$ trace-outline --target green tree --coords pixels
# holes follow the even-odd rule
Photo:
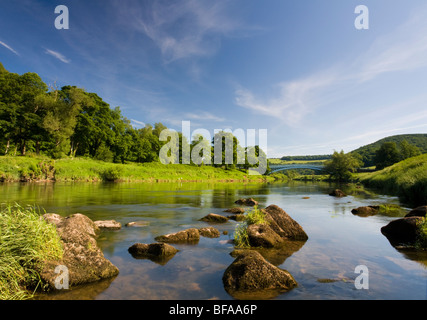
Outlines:
[[[400,160],[404,160],[409,158],[421,155],[421,153],[420,149],[416,146],[411,144],[406,140],[402,140],[399,145],[400,153]]]
[[[386,142],[381,145],[380,149],[377,150],[375,158],[375,162],[376,168],[377,170],[381,170],[396,163],[400,161],[401,156],[395,142]]]
[[[331,159],[325,162],[325,170],[329,173],[331,178],[338,181],[347,181],[351,179],[352,175],[362,164],[361,160],[349,153],[345,155],[344,151],[339,152],[335,151]]]

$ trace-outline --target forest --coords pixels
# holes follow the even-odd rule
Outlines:
[[[8,72],[0,62],[0,155],[23,156],[30,154],[46,156],[53,159],[82,157],[116,163],[141,163],[158,162],[161,149],[169,142],[161,140],[161,133],[169,128],[159,122],[153,126],[148,124],[143,128],[136,128],[131,125],[131,121],[123,116],[119,107],[113,108],[95,93],[88,93],[84,89],[68,85],[59,89],[54,86],[49,86],[35,73],[26,73],[22,75]],[[191,142],[179,132],[179,158],[184,150],[193,150],[197,145],[202,157],[204,149],[211,148],[220,137],[225,141],[227,133],[223,132],[216,136],[210,141],[203,141],[203,137],[197,137]],[[215,166],[222,166],[227,169],[234,168],[248,169],[256,166],[247,157],[245,163],[237,162],[237,153],[248,150],[241,147],[237,138],[233,136],[233,163],[214,163],[213,158],[195,164],[199,165],[211,163]],[[260,149],[256,145],[256,156],[260,155]],[[265,153],[261,150],[261,154],[266,161]],[[226,150],[223,144],[223,157]]]

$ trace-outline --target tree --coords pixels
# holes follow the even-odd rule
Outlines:
[[[380,149],[377,150],[375,158],[376,169],[381,170],[396,163],[400,161],[400,156],[401,158],[399,151],[395,142],[386,142],[381,145]]]
[[[361,160],[351,154],[345,154],[344,151],[339,152],[335,151],[331,159],[325,162],[325,170],[329,173],[331,178],[338,181],[348,181],[351,177],[354,172],[362,165]]]
[[[420,155],[421,155],[421,153],[420,149],[416,146],[411,144],[406,140],[402,140],[399,145],[400,149],[400,159],[401,161],[406,159]]]

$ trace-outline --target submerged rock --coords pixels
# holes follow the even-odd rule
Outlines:
[[[266,292],[270,291],[270,298],[281,293],[288,291],[297,286],[297,283],[290,273],[273,265],[264,259],[261,254],[255,251],[248,250],[241,253],[235,260],[226,270],[222,278],[225,290],[232,296],[236,298],[245,298],[248,294],[255,297],[259,292],[261,296],[265,296]]]
[[[352,214],[364,217],[366,217],[378,214],[380,207],[378,206],[363,206],[365,207],[361,207],[351,210]]]
[[[120,230],[122,226],[121,223],[118,222],[114,220],[105,220],[103,221],[96,221],[94,222],[97,227],[101,229],[114,230]]]
[[[240,199],[236,201],[235,200],[235,204],[249,206],[257,206],[258,204],[258,202],[252,198],[247,198],[249,199]]]
[[[125,225],[127,227],[145,227],[149,225],[149,222],[145,221],[138,221],[134,222],[130,222]]]
[[[330,193],[329,194],[330,196],[341,197],[345,197],[347,196],[343,191],[339,189],[336,189],[334,190]]]
[[[163,265],[167,263],[178,251],[176,248],[166,243],[159,243],[147,244],[137,243],[132,245],[128,250],[131,255],[136,259],[149,259],[155,262]]]
[[[176,243],[194,243],[199,241],[200,239],[200,234],[198,229],[194,228],[190,228],[185,230],[170,234],[164,235],[159,236],[154,239],[159,242]]]
[[[200,219],[200,221],[210,222],[217,223],[224,223],[228,221],[228,218],[224,216],[212,213],[211,213],[206,216]]]
[[[116,276],[119,272],[118,268],[105,258],[96,241],[99,229],[95,223],[85,215],[77,214],[64,218],[56,214],[45,214],[42,218],[56,226],[57,232],[62,242],[64,251],[63,257],[61,261],[47,261],[41,275],[42,281],[46,283],[50,289],[55,289],[55,282],[58,276],[54,269],[59,266],[64,266],[68,269],[69,275],[69,283],[70,287],[110,278]]]
[[[232,208],[224,210],[224,212],[239,214],[243,214],[245,211],[245,209],[244,208],[236,207],[237,208]]]
[[[220,237],[220,233],[219,230],[213,227],[206,227],[198,229],[201,236],[209,238],[216,238]]]

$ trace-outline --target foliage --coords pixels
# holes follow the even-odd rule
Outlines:
[[[308,155],[304,156],[285,156],[281,158],[280,159],[280,160],[287,161],[315,161],[330,160],[332,156],[332,155]]]
[[[54,226],[41,219],[41,214],[36,208],[7,205],[0,212],[0,300],[13,300],[30,298],[31,294],[28,290],[37,288],[42,286],[39,275],[46,261],[53,260],[61,260],[63,252],[62,244]]]
[[[418,231],[417,238],[415,246],[420,249],[427,249],[427,220],[425,217],[422,223],[418,225]]]
[[[361,165],[361,161],[355,156],[351,154],[345,154],[344,151],[339,152],[335,151],[331,159],[325,162],[325,171],[327,171],[332,179],[339,181],[347,181],[351,179],[353,174]]]
[[[265,214],[255,205],[254,208],[245,214],[245,219],[243,223],[238,225],[237,226],[234,233],[234,240],[235,246],[241,248],[250,247],[248,235],[247,230],[248,226],[255,224],[268,224],[265,218]]]
[[[399,195],[403,201],[409,203],[413,206],[424,205],[427,203],[427,153],[419,156],[407,159],[377,172],[359,174],[360,181],[366,186],[377,188],[389,193]]]
[[[427,134],[408,134],[402,135],[391,136],[380,140],[376,142],[359,148],[350,153],[356,153],[360,155],[364,164],[364,167],[370,167],[376,165],[375,160],[376,153],[384,143],[389,142],[394,142],[397,146],[401,146],[402,141],[406,140],[407,143],[413,146],[417,147],[421,154],[427,153]],[[406,154],[404,150],[402,150],[402,154]],[[405,156],[406,158],[410,156]],[[403,149],[405,148],[403,145]]]

